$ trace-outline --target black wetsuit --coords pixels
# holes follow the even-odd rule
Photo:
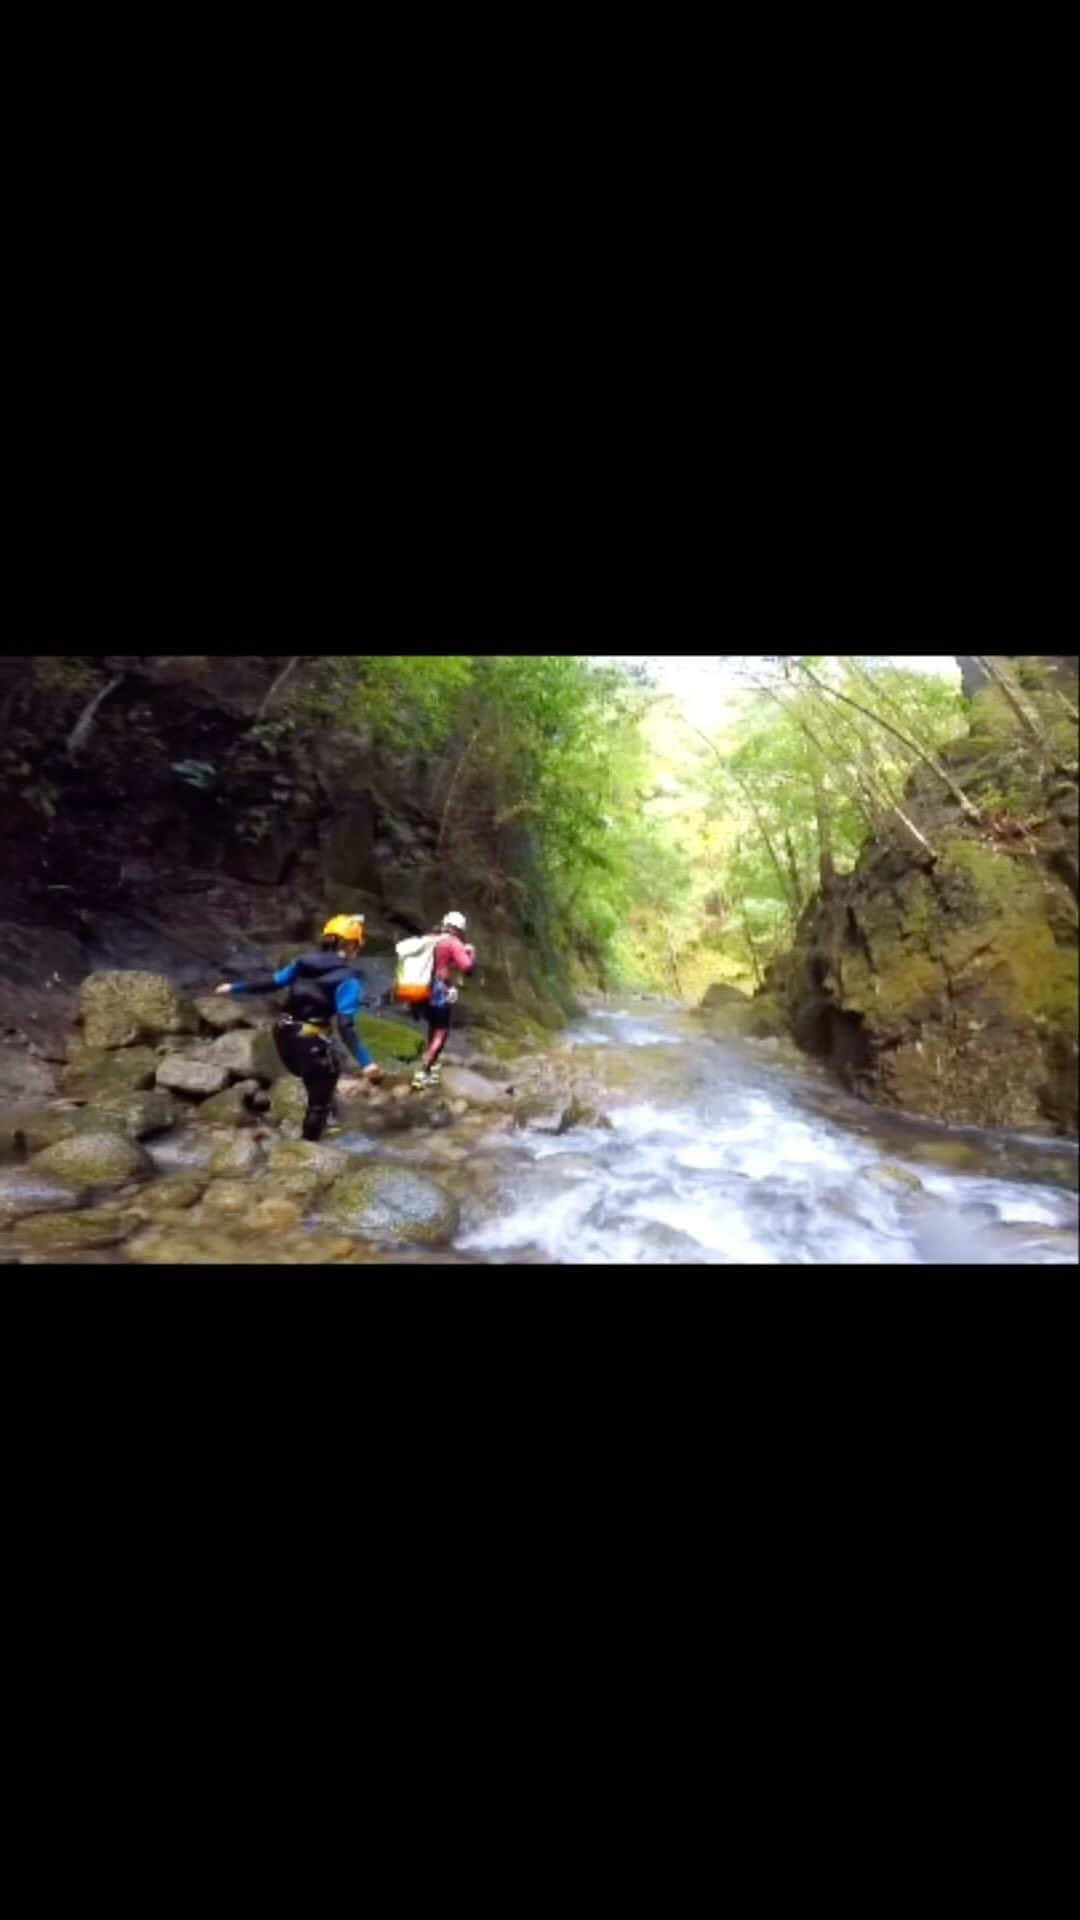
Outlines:
[[[303,1138],[316,1141],[323,1132],[331,1110],[340,1067],[331,1036],[335,1014],[344,1041],[361,1068],[370,1065],[372,1060],[355,1029],[354,1015],[362,1000],[362,975],[334,953],[318,952],[306,955],[271,975],[232,984],[232,992],[268,993],[288,987],[285,1011],[274,1024],[277,1051],[285,1067],[303,1081],[309,1098],[303,1128]]]

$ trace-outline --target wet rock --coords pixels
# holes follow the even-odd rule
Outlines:
[[[508,1097],[505,1087],[498,1084],[488,1077],[465,1067],[447,1066],[442,1071],[441,1084],[444,1091],[453,1100],[463,1100],[475,1105],[506,1106]]]
[[[90,1101],[105,1095],[146,1090],[153,1086],[159,1063],[158,1055],[150,1047],[136,1046],[120,1051],[109,1052],[95,1049],[77,1049],[62,1076],[65,1093]]]
[[[334,1232],[311,1232],[301,1229],[277,1237],[240,1233],[218,1226],[202,1226],[185,1221],[146,1229],[127,1243],[126,1256],[137,1263],[178,1265],[321,1264],[346,1259],[355,1251],[355,1241]]]
[[[740,989],[728,983],[717,982],[708,987],[700,1002],[701,1008],[708,1009],[731,1004],[745,1006],[749,1003],[749,996]]]
[[[140,1226],[139,1214],[127,1208],[104,1206],[80,1211],[38,1215],[24,1220],[15,1231],[19,1245],[38,1252],[105,1247],[122,1243]]]
[[[891,1163],[880,1163],[867,1170],[865,1177],[877,1185],[894,1189],[902,1188],[915,1192],[922,1192],[922,1184],[916,1175],[906,1169]]]
[[[193,1005],[185,1001],[165,975],[136,971],[94,972],[83,981],[78,994],[78,1007],[87,1046],[111,1049],[124,1047],[142,1039],[157,1039],[164,1035],[196,1031],[198,1022]]]
[[[242,1135],[215,1150],[208,1165],[211,1177],[240,1178],[251,1175],[262,1163],[263,1157],[259,1148],[249,1135]]]
[[[201,1022],[219,1032],[226,1032],[239,1028],[254,1026],[258,1018],[250,1005],[245,1006],[243,997],[231,995],[210,995],[196,998],[194,1005]]]
[[[103,1126],[116,1128],[132,1140],[149,1137],[167,1130],[176,1123],[177,1113],[169,1094],[162,1088],[142,1092],[117,1093],[100,1097],[78,1117],[77,1130],[88,1129],[96,1132]]]
[[[276,1179],[299,1174],[314,1179],[317,1186],[326,1186],[345,1175],[353,1163],[351,1155],[341,1148],[319,1142],[277,1141],[270,1150],[269,1159],[270,1175]]]
[[[327,1207],[334,1217],[369,1240],[388,1245],[441,1245],[452,1238],[458,1223],[458,1204],[437,1182],[409,1170],[379,1162],[347,1174],[333,1185],[327,1197]]]
[[[598,1128],[608,1130],[612,1129],[612,1122],[608,1116],[589,1103],[582,1100],[575,1094],[571,1099],[565,1118],[565,1124],[559,1131],[566,1131],[574,1127]]]
[[[570,1123],[571,1101],[566,1095],[541,1092],[527,1095],[517,1101],[514,1111],[514,1123],[517,1128],[558,1135],[564,1132]]]
[[[251,1079],[236,1083],[205,1099],[194,1111],[192,1118],[201,1125],[253,1126],[257,1124],[258,1114],[262,1107],[269,1104],[269,1097],[264,1094],[257,1080]]]
[[[299,1224],[305,1211],[303,1200],[276,1191],[258,1199],[245,1216],[245,1223],[249,1230],[256,1232],[285,1232]]]
[[[0,1227],[36,1214],[49,1214],[82,1206],[88,1197],[85,1189],[74,1189],[41,1167],[36,1160],[27,1167],[0,1172]]]
[[[200,1219],[210,1222],[246,1214],[253,1205],[252,1190],[246,1181],[231,1178],[212,1181],[204,1194],[199,1209]]]
[[[196,1205],[200,1201],[208,1183],[205,1176],[198,1174],[174,1174],[165,1176],[143,1191],[139,1199],[139,1211],[152,1218],[183,1211]]]
[[[247,1028],[224,1033],[201,1049],[201,1057],[214,1064],[224,1068],[233,1079],[244,1081],[260,1078],[260,1067],[266,1068],[266,1036],[264,1031]],[[266,1073],[268,1079],[276,1078],[275,1073]],[[276,1071],[281,1072],[278,1064]]]
[[[220,1064],[179,1055],[168,1055],[158,1064],[155,1077],[158,1086],[196,1096],[214,1095],[224,1088],[229,1078],[228,1070]]]
[[[153,1163],[140,1145],[116,1130],[104,1128],[98,1132],[88,1130],[56,1143],[36,1156],[30,1166],[38,1174],[83,1187],[91,1187],[120,1184],[135,1177],[153,1172]]]
[[[274,1082],[270,1097],[269,1118],[277,1125],[288,1122],[301,1126],[307,1109],[307,1096],[303,1081],[290,1074],[285,1074]]]

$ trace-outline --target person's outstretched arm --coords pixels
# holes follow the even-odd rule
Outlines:
[[[273,975],[257,976],[254,980],[222,983],[215,990],[215,994],[267,993],[288,985],[296,975],[297,963],[293,962],[279,969]]]
[[[377,1071],[376,1066],[356,1028],[355,1017],[361,1003],[360,983],[353,977],[342,982],[337,989],[335,1001],[339,1032],[348,1051],[364,1072]]]

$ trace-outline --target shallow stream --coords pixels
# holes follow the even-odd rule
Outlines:
[[[496,1262],[771,1264],[1068,1263],[1077,1261],[1077,1148],[1069,1142],[941,1126],[887,1114],[847,1095],[825,1073],[775,1042],[710,1038],[696,1015],[670,1005],[624,1003],[592,1013],[568,1031],[575,1076],[612,1121],[612,1130],[576,1129],[557,1137],[518,1131],[477,1138],[466,1159],[439,1172],[462,1200],[463,1220],[454,1245],[459,1255]],[[389,1149],[404,1159],[420,1159],[426,1149],[414,1142]]]

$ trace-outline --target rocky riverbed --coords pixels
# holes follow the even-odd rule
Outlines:
[[[1075,1146],[1040,1136],[940,1126],[874,1110],[841,1090],[784,1039],[718,1027],[713,1017],[654,1000],[603,1001],[544,1047],[494,1060],[456,1033],[440,1087],[418,1096],[408,1086],[419,1030],[405,1019],[364,1019],[366,1038],[385,1070],[378,1089],[349,1076],[341,1082],[342,1132],[316,1145],[299,1139],[304,1092],[279,1066],[261,1003],[185,997],[160,975],[131,972],[92,974],[79,989],[79,1018],[52,1086],[10,1091],[0,1126],[0,1262],[20,1264],[609,1264],[1074,1263],[1077,1257]]]

